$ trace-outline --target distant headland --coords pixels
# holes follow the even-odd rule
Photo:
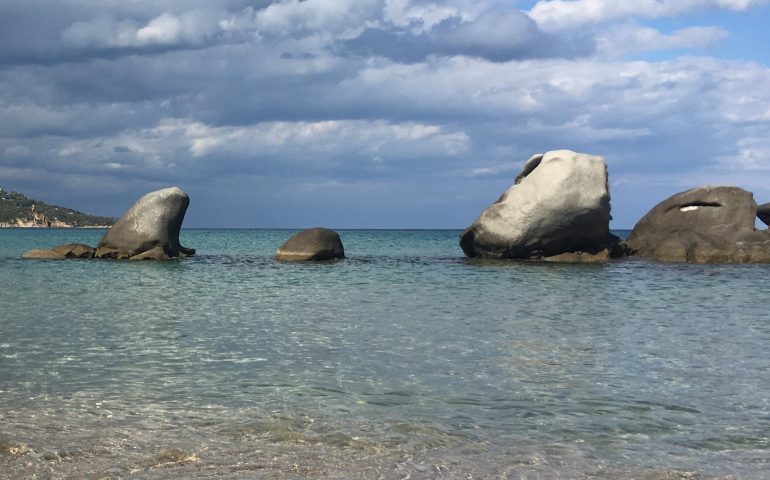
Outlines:
[[[0,228],[107,228],[116,222],[117,218],[91,215],[74,210],[39,201],[17,192],[8,192],[0,187]]]

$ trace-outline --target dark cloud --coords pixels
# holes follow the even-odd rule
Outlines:
[[[368,28],[355,38],[342,43],[344,50],[363,56],[381,56],[403,62],[421,62],[431,55],[450,56],[465,55],[483,58],[496,62],[503,62],[515,59],[550,58],[573,58],[593,54],[595,47],[592,37],[572,34],[568,37],[559,37],[542,32],[531,18],[522,12],[511,10],[507,11],[489,11],[470,21],[464,21],[455,17],[444,20],[430,30],[415,32],[413,28],[395,28],[391,26]]]
[[[214,44],[246,41],[243,37],[223,31],[217,22],[246,8],[262,8],[272,3],[267,0],[220,0],[213,2],[202,0],[167,0],[152,2],[128,2],[89,0],[72,0],[57,2],[42,0],[4,0],[0,6],[0,65],[29,64],[47,65],[70,62],[78,62],[93,58],[113,59],[124,56],[158,54],[180,49],[198,49]]]

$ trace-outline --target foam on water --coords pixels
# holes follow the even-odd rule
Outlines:
[[[281,264],[271,256],[292,231],[183,231],[183,243],[198,249],[200,256],[172,262],[19,261],[24,249],[73,242],[96,243],[100,231],[0,230],[0,478],[487,478],[765,478],[770,458],[769,322],[764,291],[770,267],[667,265],[636,261],[598,265],[562,265],[473,261],[462,258],[454,231],[341,231],[349,259],[325,264]]]

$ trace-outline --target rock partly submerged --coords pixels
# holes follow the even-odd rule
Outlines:
[[[344,248],[338,232],[324,228],[310,228],[302,231],[291,237],[279,247],[276,253],[276,259],[282,261],[318,261],[344,258]]]
[[[735,186],[702,186],[674,195],[657,205],[638,222],[626,242],[630,255],[668,262],[717,263],[761,263],[770,262],[770,231],[755,229],[755,221],[758,215],[758,209],[752,193]]]
[[[524,259],[545,259],[553,261],[578,262],[605,261],[618,254],[619,239],[609,232],[610,210],[610,198],[606,163],[602,157],[578,153],[568,150],[559,150],[533,156],[528,160],[510,188],[493,204],[483,211],[477,220],[460,235],[460,246],[468,257]]]
[[[24,252],[21,258],[26,259],[53,260],[63,260],[67,258],[63,255],[52,250],[46,249],[35,249]]]
[[[67,258],[84,258],[86,259],[94,257],[96,250],[95,248],[85,244],[74,243],[54,247],[52,251],[62,255]]]
[[[129,259],[135,257],[142,259],[165,259],[193,255],[195,250],[182,247],[179,240],[179,235],[186,211],[190,201],[188,195],[176,186],[145,194],[108,230],[98,244],[95,256],[101,258]]]
[[[81,244],[60,245],[49,250],[33,250],[23,253],[22,258],[54,259],[77,258],[101,258],[147,260],[160,260],[193,255],[196,250],[183,247],[178,239],[189,201],[188,195],[176,186],[148,193],[140,198],[104,235],[96,248]]]

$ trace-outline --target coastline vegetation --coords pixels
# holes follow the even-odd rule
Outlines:
[[[0,189],[0,227],[92,227],[111,226],[117,218],[91,215],[82,212],[50,204],[36,200],[14,191],[10,192]]]

